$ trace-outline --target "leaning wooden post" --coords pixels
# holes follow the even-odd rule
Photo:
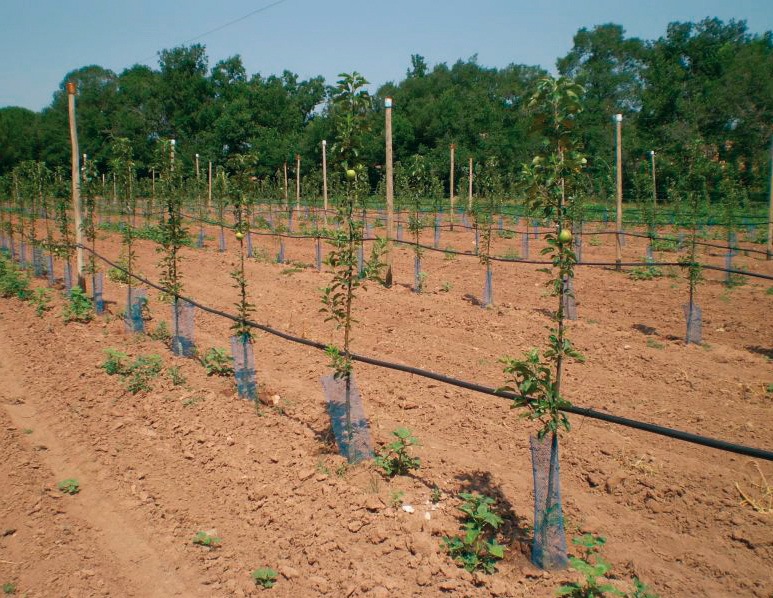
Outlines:
[[[300,213],[300,170],[301,158],[300,154],[295,154],[296,166],[296,208]]]
[[[384,281],[386,287],[391,287],[393,278],[392,265],[392,260],[394,217],[394,201],[393,168],[392,125],[392,110],[393,102],[391,97],[386,97],[385,102],[385,141],[386,171],[386,206],[387,210],[386,233],[387,244],[386,251],[386,273]]]
[[[623,115],[619,113],[615,115],[616,131],[616,270],[620,271],[622,260],[622,125]]]
[[[322,154],[323,188],[323,215],[325,226],[327,226],[328,198],[327,173],[327,169],[326,150],[327,142],[323,138],[322,143]]]
[[[68,98],[69,123],[71,143],[71,177],[72,199],[75,221],[76,258],[78,286],[85,292],[84,261],[82,239],[83,234],[82,211],[80,192],[80,169],[79,158],[80,158],[76,124],[75,103],[76,85],[72,82],[67,82],[66,87]]]
[[[469,166],[468,189],[468,212],[472,213],[473,201],[473,159],[471,156],[469,159]]]
[[[454,227],[455,213],[455,196],[454,192],[455,188],[454,180],[455,160],[455,151],[456,145],[452,143],[450,146],[450,183],[449,187],[450,199],[450,209],[451,213],[450,224],[450,230],[453,231]]]
[[[773,259],[773,134],[771,137],[771,167],[769,187],[769,206],[768,227],[767,250],[767,259],[769,260]]]

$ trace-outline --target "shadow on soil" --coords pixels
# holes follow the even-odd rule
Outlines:
[[[756,354],[766,357],[769,359],[773,359],[773,348],[766,348],[759,346],[746,346],[745,348],[750,352]]]

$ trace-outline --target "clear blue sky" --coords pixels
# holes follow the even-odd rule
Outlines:
[[[535,64],[553,70],[556,58],[570,50],[573,36],[580,27],[612,22],[621,24],[629,35],[651,40],[663,35],[670,21],[696,21],[706,17],[746,19],[751,31],[759,33],[773,29],[773,0],[590,0],[522,1],[510,0],[285,0],[279,4],[196,41],[205,44],[211,65],[223,58],[240,53],[248,72],[266,75],[289,69],[304,78],[321,74],[332,84],[340,71],[359,70],[375,85],[403,78],[413,53],[422,54],[430,65],[464,59],[476,54],[481,65],[502,67],[510,63]],[[0,106],[18,105],[37,110],[49,104],[55,89],[69,70],[95,63],[118,72],[138,62],[157,67],[157,50],[173,47],[273,2],[264,0],[0,0]]]

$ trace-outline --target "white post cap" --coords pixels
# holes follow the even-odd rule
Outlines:
[[[623,118],[623,115],[619,113],[614,115],[614,120],[617,122],[622,122]]]
[[[325,139],[322,140],[322,145],[325,146],[326,146],[327,143]]]
[[[170,141],[173,146],[176,144],[176,140],[175,139],[171,139]]]
[[[393,102],[393,101],[391,97],[386,97],[384,101],[385,108],[392,108]]]

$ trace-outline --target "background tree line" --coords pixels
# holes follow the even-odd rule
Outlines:
[[[577,31],[571,51],[557,61],[558,72],[582,85],[586,89],[585,109],[576,120],[589,161],[588,190],[601,198],[614,193],[614,113],[624,114],[625,197],[632,199],[652,197],[649,150],[657,152],[658,197],[668,198],[684,179],[684,173],[699,164],[709,193],[718,195],[728,177],[754,201],[762,201],[766,193],[773,108],[773,33],[751,34],[745,22],[707,19],[697,23],[671,23],[662,37],[650,41],[627,37],[621,25],[607,24]],[[69,165],[66,82],[77,82],[80,146],[103,172],[108,168],[112,139],[130,139],[141,174],[149,173],[157,139],[176,138],[179,157],[190,170],[195,154],[226,167],[232,155],[249,152],[258,156],[257,177],[276,179],[284,161],[293,169],[295,154],[301,155],[304,178],[315,191],[320,184],[321,140],[334,138],[333,88],[320,76],[304,80],[288,70],[279,75],[248,75],[239,56],[228,57],[210,68],[204,46],[196,44],[160,51],[158,69],[136,64],[118,74],[93,64],[66,74],[50,105],[38,113],[19,107],[0,108],[0,175],[6,175],[23,160],[42,160],[53,168]],[[370,173],[372,189],[378,189],[384,159],[383,99],[394,97],[393,130],[398,173],[405,176],[418,162],[433,180],[436,194],[448,194],[449,144],[456,143],[458,193],[464,195],[468,158],[472,157],[482,185],[513,192],[523,163],[541,141],[529,129],[530,117],[526,103],[535,81],[547,73],[539,67],[515,64],[499,69],[480,66],[475,58],[430,67],[422,56],[413,55],[404,80],[384,84],[374,92],[368,116],[371,134],[366,137],[361,158]]]

